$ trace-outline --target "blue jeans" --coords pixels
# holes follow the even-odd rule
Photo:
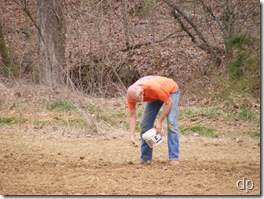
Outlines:
[[[179,145],[178,126],[177,121],[178,105],[180,98],[180,89],[178,89],[177,92],[171,94],[170,96],[173,102],[172,108],[171,109],[167,116],[167,121],[168,143],[168,156],[169,160],[178,160],[179,158]],[[144,112],[141,123],[141,155],[140,160],[143,161],[148,161],[152,160],[152,154],[153,150],[142,137],[143,133],[144,133],[150,129],[153,128],[155,120],[159,111],[163,104],[163,102],[158,100],[157,101],[147,102],[146,103],[144,108]]]

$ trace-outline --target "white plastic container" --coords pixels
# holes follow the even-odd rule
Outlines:
[[[160,134],[156,134],[156,130],[153,128],[149,130],[142,135],[143,139],[148,143],[149,147],[153,148],[154,147],[158,145],[162,142],[162,138]]]

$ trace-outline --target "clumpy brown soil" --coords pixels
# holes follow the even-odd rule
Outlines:
[[[55,133],[56,129],[43,129],[41,134],[37,129],[30,131],[13,126],[9,127],[0,126],[1,131],[0,148],[0,195],[13,195],[36,194],[44,195],[48,194],[63,195],[71,194],[92,195],[260,195],[260,139],[205,138],[201,137],[181,136],[180,148],[181,152],[180,165],[170,165],[167,161],[167,144],[165,135],[162,143],[154,149],[153,164],[143,165],[139,163],[140,148],[134,148],[130,146],[128,136],[81,136],[59,135]],[[237,182],[243,178],[251,189],[250,179],[254,184],[254,188],[248,191],[237,188]],[[241,189],[243,184],[239,183]]]
[[[180,133],[180,164],[171,166],[167,161],[168,152],[167,145],[167,138],[163,130],[163,142],[155,148],[152,164],[144,165],[139,163],[140,149],[129,146],[129,134],[124,122],[127,120],[124,99],[104,100],[100,103],[87,97],[79,96],[73,93],[74,97],[69,96],[67,92],[67,97],[57,92],[41,87],[28,87],[8,88],[0,84],[0,118],[15,118],[16,122],[11,124],[2,122],[0,128],[0,195],[114,195],[260,195],[260,138],[250,138],[250,132],[259,132],[260,126],[254,122],[232,121],[227,121],[220,116],[212,117],[203,116],[181,117],[178,121],[181,128],[198,125],[216,129],[218,138],[209,138]],[[96,129],[92,126],[70,125],[71,121],[79,120],[83,118],[77,110],[70,111],[48,110],[46,106],[57,99],[74,99],[83,103],[79,106],[85,110],[96,102],[96,104],[104,104],[103,109],[88,114],[88,119],[94,119]],[[248,191],[237,188],[237,182],[244,179],[246,185],[252,186],[249,182],[255,183],[253,189]],[[116,117],[115,113],[124,113],[122,118]],[[115,128],[113,121],[120,122]],[[240,183],[240,188],[244,185]]]

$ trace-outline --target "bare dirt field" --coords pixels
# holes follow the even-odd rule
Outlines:
[[[108,138],[103,136],[79,137],[64,136],[51,133],[52,129],[47,129],[47,132],[42,134],[12,131],[12,128],[5,131],[1,130],[0,151],[0,194],[5,195],[17,195],[32,194],[43,195],[47,194],[64,195],[72,194],[93,195],[209,195],[260,195],[260,142],[255,139],[240,140],[203,138],[199,137],[181,137],[181,154],[180,165],[170,165],[167,161],[167,153],[166,136],[161,144],[154,149],[154,156],[153,163],[148,165],[139,164],[139,148],[134,148],[130,146],[127,138],[117,137]]]
[[[88,118],[94,118],[98,127],[86,126],[81,126],[82,122],[71,126],[72,121],[79,122],[85,114],[81,115],[75,110],[65,112],[47,110],[46,105],[53,101],[55,95],[57,99],[64,98],[56,91],[48,91],[44,88],[24,88],[20,85],[16,88],[10,88],[3,86],[0,93],[0,119],[15,118],[14,123],[0,123],[0,195],[119,195],[260,195],[260,141],[259,137],[252,138],[248,136],[248,132],[259,132],[260,128],[257,123],[238,121],[227,121],[219,116],[209,117],[203,115],[179,118],[179,127],[193,126],[197,124],[208,127],[214,127],[218,133],[218,138],[180,134],[180,164],[171,166],[167,161],[167,139],[164,130],[162,135],[164,139],[162,143],[154,149],[153,164],[143,165],[139,163],[140,149],[129,146],[129,134],[125,127],[127,118],[120,110],[123,109],[126,114],[125,106],[122,99],[107,100],[103,101],[104,110],[96,112],[98,108],[91,99],[82,97],[80,106],[85,110],[89,110]],[[77,94],[72,97],[68,96],[64,99],[77,99]],[[96,133],[96,128],[101,131]],[[110,106],[111,111],[107,110]]]

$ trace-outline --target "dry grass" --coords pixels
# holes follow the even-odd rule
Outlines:
[[[33,129],[41,129],[44,127],[53,126],[56,128],[62,128],[65,132],[65,128],[78,130],[79,131],[84,131],[81,129],[88,129],[89,134],[107,135],[108,133],[115,134],[115,132],[122,132],[126,125],[126,108],[123,98],[108,99],[98,98],[92,98],[77,91],[73,91],[65,88],[53,88],[40,85],[30,85],[23,82],[16,82],[15,84],[7,86],[6,84],[0,83],[0,110],[2,118],[12,118],[16,124],[23,128],[33,127]],[[49,105],[58,103],[56,102],[64,102],[71,105],[74,108],[68,109],[62,106],[60,108],[48,109]]]
[[[41,85],[32,85],[19,80],[11,84],[10,82],[0,83],[0,118],[11,120],[9,125],[2,121],[1,128],[16,128],[16,131],[32,131],[45,132],[45,129],[49,129],[48,132],[54,132],[68,136],[76,135],[77,136],[95,136],[116,137],[128,137],[129,132],[127,116],[128,112],[126,106],[125,97],[111,98],[99,98],[91,97],[80,92],[61,87],[54,88]],[[230,136],[249,137],[254,134],[258,139],[260,130],[260,123],[253,121],[244,121],[236,117],[226,117],[227,113],[218,107],[199,107],[189,107],[180,106],[178,122],[183,136],[184,134],[184,129],[190,129],[194,127],[198,127],[202,129],[212,129],[217,137]],[[139,124],[143,109],[143,104],[138,104],[138,114],[137,131],[140,132]],[[163,132],[166,132],[166,124],[164,121]]]

